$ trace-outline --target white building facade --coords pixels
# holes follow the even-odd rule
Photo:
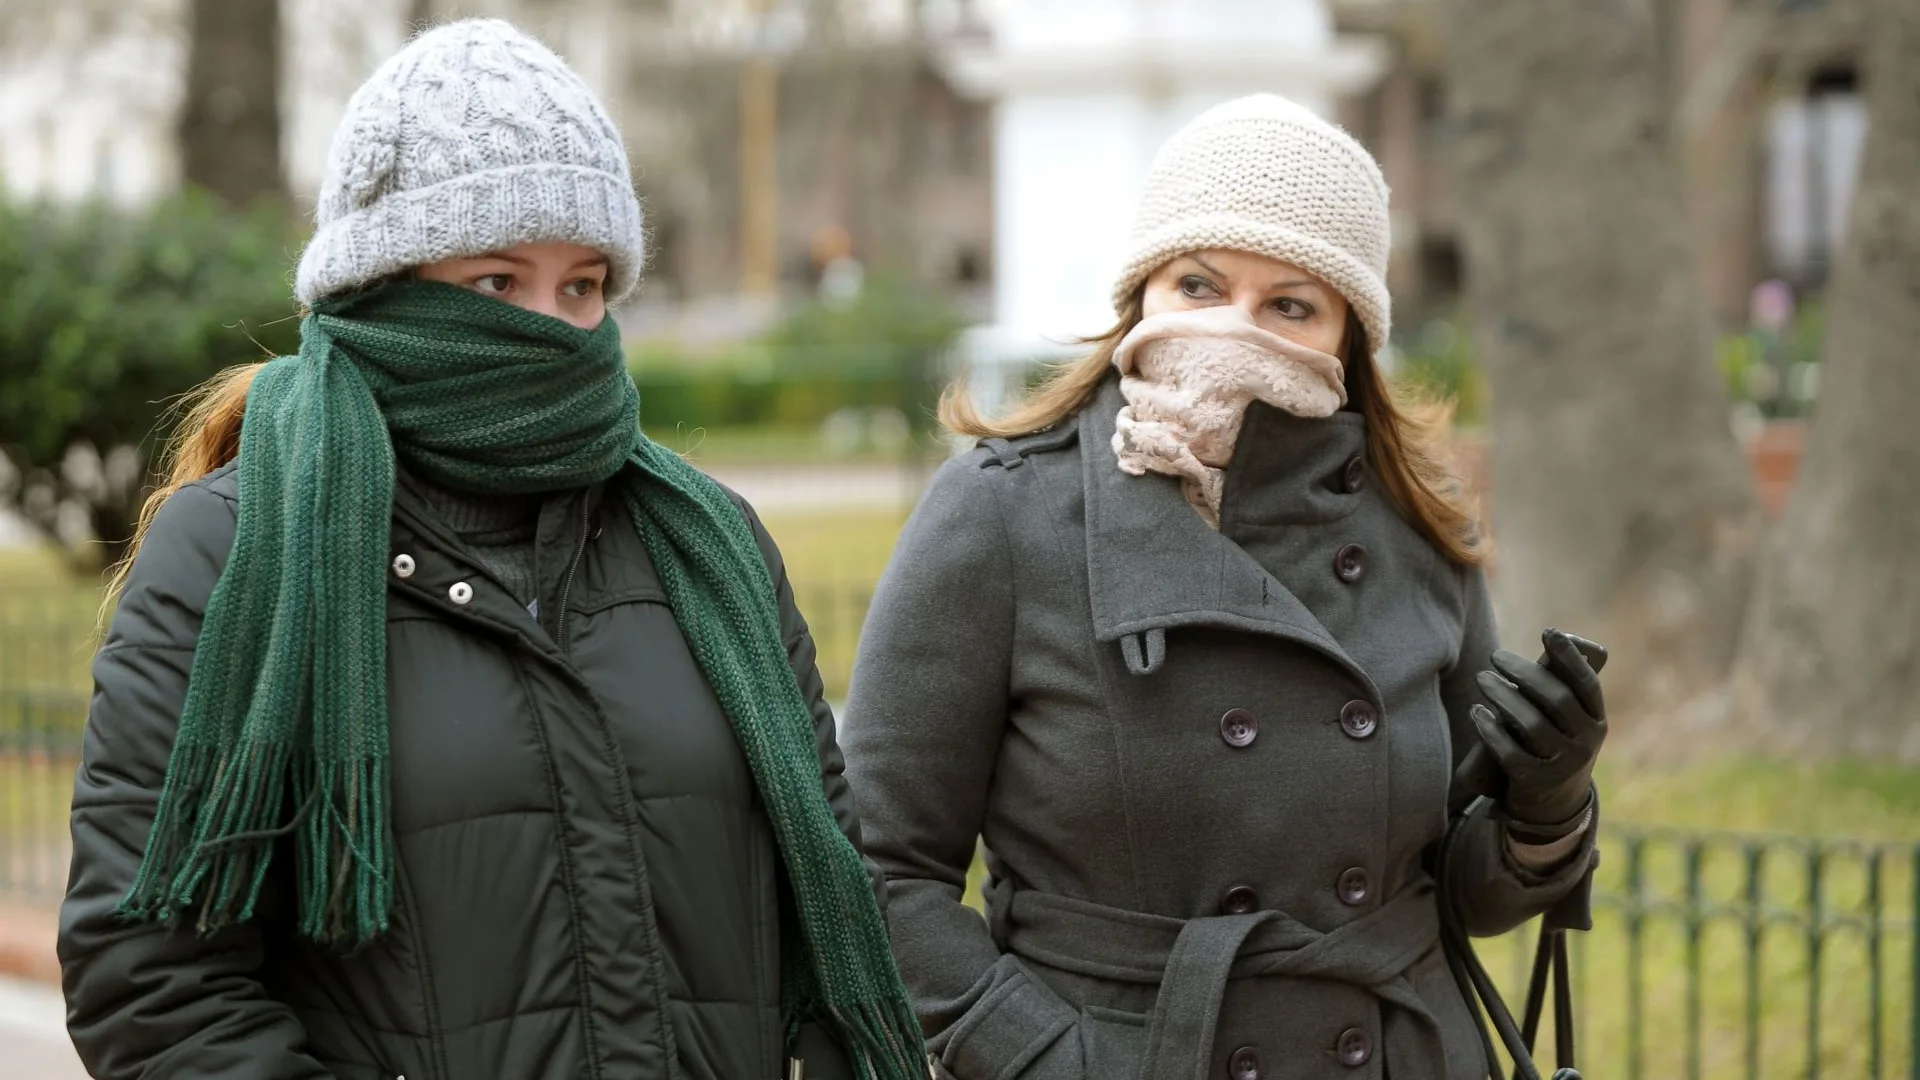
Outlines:
[[[1115,320],[1108,293],[1118,270],[1142,182],[1157,148],[1187,121],[1214,104],[1256,91],[1283,94],[1331,118],[1338,98],[1367,90],[1386,68],[1384,43],[1337,33],[1323,0],[1005,0],[980,10],[988,33],[957,34],[945,55],[951,77],[962,87],[995,100],[995,268],[993,325],[975,328],[962,345],[962,360],[977,372],[976,392],[994,402],[1009,374],[1034,358],[1069,350],[1074,340],[1106,331]]]

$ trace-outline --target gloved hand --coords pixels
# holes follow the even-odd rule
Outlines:
[[[1492,708],[1476,704],[1469,712],[1486,746],[1495,755],[1508,779],[1502,806],[1511,822],[1543,828],[1565,825],[1587,806],[1591,793],[1591,775],[1607,730],[1603,697],[1598,676],[1571,636],[1550,628],[1542,634],[1547,663],[1545,667],[1504,649],[1493,652],[1494,671],[1481,671],[1476,681]]]

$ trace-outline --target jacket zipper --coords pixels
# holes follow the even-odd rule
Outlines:
[[[587,499],[583,495],[581,499],[582,513],[582,526],[574,555],[567,569],[558,598],[557,615],[557,642],[563,654],[569,653],[568,601],[572,584],[589,538],[590,522],[590,510]]]

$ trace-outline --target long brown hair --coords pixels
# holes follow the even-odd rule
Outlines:
[[[162,506],[182,487],[200,479],[233,460],[239,453],[240,435],[248,394],[265,361],[229,367],[193,389],[174,407],[180,418],[164,451],[161,464],[161,482],[144,501],[126,555],[110,571],[102,611],[103,621],[124,589],[134,561],[153,522]]]
[[[1402,514],[1436,549],[1457,565],[1474,566],[1484,563],[1488,554],[1474,501],[1456,472],[1449,442],[1454,403],[1426,391],[1391,384],[1379,368],[1363,324],[1349,311],[1345,351],[1347,394],[1367,421],[1368,454],[1388,496]],[[1086,406],[1112,371],[1113,354],[1124,337],[1143,319],[1143,288],[1129,298],[1116,325],[1105,334],[1082,342],[1093,347],[1086,357],[1056,366],[1005,416],[992,419],[981,414],[962,378],[952,383],[942,395],[937,416],[948,432],[972,438],[1016,438],[1053,428]]]

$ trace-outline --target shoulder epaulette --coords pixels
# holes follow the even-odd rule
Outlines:
[[[1064,421],[1052,428],[1011,440],[997,437],[981,439],[978,446],[988,451],[988,456],[982,461],[981,468],[999,467],[1009,470],[1017,468],[1031,455],[1054,450],[1070,445],[1078,438],[1078,424],[1077,418]]]

